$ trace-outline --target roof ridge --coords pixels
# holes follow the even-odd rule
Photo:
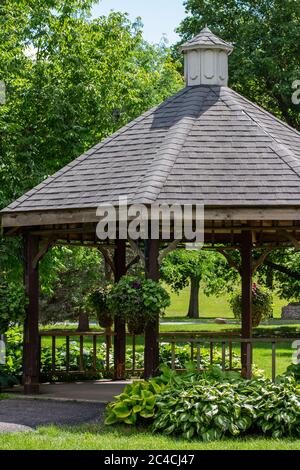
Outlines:
[[[300,137],[300,131],[294,128],[284,121],[272,114],[268,111],[257,104],[253,102],[252,102],[248,99],[231,88],[227,87],[232,93],[236,95],[241,99],[257,109],[282,125],[294,133],[299,137]]]
[[[271,135],[260,122],[256,120],[253,116],[249,115],[248,111],[244,109],[239,103],[235,101],[235,105],[236,109],[238,109],[244,114],[262,130],[271,140],[270,149],[274,151],[279,158],[300,178],[300,161],[287,146],[278,139]],[[230,88],[226,87],[224,91],[228,93],[229,96],[232,96],[229,92],[233,91],[235,95],[241,96]],[[261,109],[260,107],[252,103],[245,99],[250,104],[255,106],[256,108]],[[220,95],[220,99],[229,107],[225,100]],[[291,164],[293,161],[294,165]],[[278,120],[280,123],[282,121]],[[265,113],[269,114],[268,112]]]
[[[47,178],[39,184],[9,205],[5,208],[0,211],[0,212],[4,212],[10,209],[15,209],[26,200],[30,197],[37,194],[41,189],[43,189],[70,170],[74,168],[109,143],[118,137],[138,123],[142,121],[159,109],[162,108],[186,92],[187,86],[179,91],[174,95],[166,100],[162,103],[151,108],[144,113],[140,116],[131,121],[122,127],[99,143],[95,145],[71,162],[57,172]]]
[[[155,155],[134,196],[134,201],[138,203],[153,204],[157,199],[171,171],[175,164],[180,152],[186,141],[205,102],[210,92],[210,87],[206,87],[201,89],[206,91],[206,95],[200,98],[199,103],[193,103],[193,106],[197,105],[197,108],[193,110],[188,116],[184,116],[170,127],[159,150]],[[196,87],[188,87],[187,92],[196,90]]]
[[[254,116],[250,116],[249,112],[241,107],[244,113],[267,135],[270,137],[273,143],[270,147],[287,166],[300,178],[300,160],[281,140],[270,134],[270,133],[259,120],[256,120]],[[255,104],[251,102],[245,98],[245,101],[262,111],[265,111]],[[234,92],[234,94],[239,96],[244,99],[243,97],[229,88],[229,90]],[[276,118],[281,124],[286,124],[281,121]],[[265,113],[272,117],[267,111]],[[238,104],[237,102],[237,106],[241,106]],[[288,129],[290,127],[287,125]],[[296,134],[298,133],[296,130]]]

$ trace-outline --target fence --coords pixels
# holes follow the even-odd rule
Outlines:
[[[271,360],[272,380],[275,381],[277,370],[277,344],[292,344],[295,338],[259,338],[243,339],[238,335],[231,334],[222,336],[218,333],[214,334],[198,333],[160,333],[160,344],[169,345],[171,351],[169,364],[172,369],[184,372],[185,368],[176,366],[176,348],[189,345],[189,359],[194,362],[199,372],[206,370],[209,366],[214,365],[216,356],[223,371],[241,371],[241,365],[237,367],[234,352],[237,348],[242,349],[244,344],[244,349],[247,360],[246,374],[250,377],[252,368],[252,354],[254,346],[260,344],[269,345],[271,350]],[[78,375],[87,376],[94,376],[98,374],[109,377],[113,370],[113,341],[114,333],[96,332],[56,331],[41,331],[40,336],[40,358],[42,349],[42,341],[46,338],[51,338],[51,358],[50,375],[54,377]],[[143,353],[143,337],[137,337],[133,335],[128,335],[128,344],[126,355],[127,373],[133,376],[143,374],[143,368],[138,366],[137,356]],[[64,367],[57,367],[56,361],[57,345],[59,339],[66,341],[60,342],[60,349],[64,344],[65,352]],[[71,368],[71,355],[70,346],[72,337],[77,339],[76,344],[80,346],[77,347],[76,362],[78,366],[74,368],[74,356]],[[91,354],[88,368],[85,359],[85,346],[87,340],[91,346],[90,350]],[[99,344],[102,348],[101,356],[106,356],[99,363]],[[206,361],[202,361],[205,353]]]

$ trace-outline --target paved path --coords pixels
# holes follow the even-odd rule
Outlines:
[[[55,424],[58,425],[75,425],[87,423],[94,423],[101,422],[105,411],[105,407],[108,402],[112,401],[115,396],[121,393],[128,382],[94,381],[87,382],[46,384],[41,385],[41,394],[36,396],[28,397],[22,397],[23,387],[15,387],[11,391],[14,395],[13,399],[0,400],[0,433],[11,432],[21,432],[32,431],[38,426]]]
[[[106,404],[112,401],[116,395],[118,395],[122,393],[125,387],[131,381],[123,382],[125,381],[116,382],[102,380],[98,381],[87,381],[72,383],[67,383],[45,384],[40,385],[40,395],[34,396],[32,398],[75,401],[86,402],[93,402]],[[16,397],[23,398],[23,387],[19,386],[9,390],[8,391],[13,393]]]
[[[105,409],[105,405],[97,403],[64,402],[60,401],[29,399],[9,399],[0,401],[0,432],[13,432],[28,431],[43,425],[75,425],[87,423],[96,423],[102,421]]]

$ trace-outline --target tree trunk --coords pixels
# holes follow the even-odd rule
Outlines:
[[[88,314],[81,310],[79,314],[78,332],[87,332],[90,330],[89,323],[89,318]]]
[[[191,280],[190,301],[189,303],[188,318],[199,319],[199,299],[200,283],[200,279],[196,278],[197,277],[192,277]]]

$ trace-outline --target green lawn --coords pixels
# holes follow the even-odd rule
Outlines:
[[[191,451],[196,450],[300,450],[300,440],[285,439],[279,440],[268,439],[261,437],[250,437],[246,439],[229,439],[207,443],[196,441],[189,442],[182,440],[166,437],[162,435],[154,435],[147,431],[132,429],[121,427],[108,428],[98,425],[87,425],[73,428],[44,427],[39,429],[34,433],[0,435],[0,450],[37,450],[147,450],[151,451],[160,450],[172,450],[176,451],[181,450]]]
[[[199,303],[201,318],[224,318],[228,319],[233,317],[229,303],[230,296],[223,295],[219,297],[213,296],[208,297],[201,291]],[[189,287],[188,287],[181,291],[179,295],[169,291],[171,295],[171,306],[167,309],[166,316],[169,317],[186,317],[188,311],[189,297]],[[280,318],[282,307],[287,305],[288,302],[280,299],[276,296],[274,296],[274,318]]]

